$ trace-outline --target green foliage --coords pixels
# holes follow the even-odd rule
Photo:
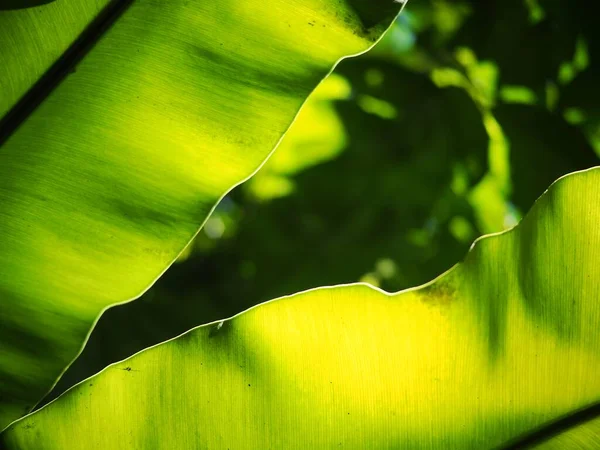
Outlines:
[[[156,280],[191,240],[222,195],[255,172],[272,151],[310,92],[340,58],[367,50],[391,22],[401,5],[372,6],[365,16],[361,1],[306,0],[292,7],[282,0],[239,2],[137,1],[118,9],[108,0],[96,2],[63,0],[35,8],[1,12],[0,17],[1,90],[0,113],[6,113],[0,157],[0,252],[2,308],[0,335],[4,350],[0,353],[0,428],[29,410],[47,393],[66,366],[75,358],[99,314],[105,307],[136,298]],[[19,100],[39,79],[41,84]]]
[[[215,234],[206,228],[190,246],[184,260],[173,266],[141,300],[105,312],[82,355],[62,380],[53,396],[111,363],[203,323],[225,318],[269,299],[320,286],[365,280],[391,292],[428,282],[461,259],[475,238],[512,227],[552,181],[567,173],[597,165],[600,124],[596,119],[600,99],[594,81],[600,65],[598,30],[580,2],[524,2],[520,0],[475,2],[421,1],[410,2],[381,42],[366,54],[339,64],[333,84],[308,103],[277,151],[258,174],[256,180],[237,188],[220,204],[214,216]],[[568,85],[558,80],[560,65],[582,59],[580,42],[586,42],[587,62]],[[526,93],[525,100],[505,97],[515,87]],[[547,108],[547,91],[559,94],[552,111]],[[314,123],[331,126],[328,134]],[[376,104],[388,112],[378,114]]]
[[[402,6],[390,0],[212,1],[58,1],[41,7],[13,10],[15,1],[0,5],[0,67],[8,67],[0,81],[0,157],[0,427],[29,410],[51,386],[79,350],[98,314],[107,306],[137,298],[176,257],[176,263],[139,300],[105,310],[80,355],[44,402],[114,362],[205,323],[226,318],[264,301],[319,286],[364,281],[393,292],[428,282],[463,258],[475,237],[512,228],[554,179],[598,164],[600,152],[599,37],[595,18],[580,0],[413,1],[371,52],[343,62],[310,98],[275,154],[249,182],[231,191],[207,217],[221,196],[256,171],[274,147],[310,91],[341,56],[361,52],[372,44]],[[327,446],[412,448],[418,438],[425,448],[485,448],[499,444],[559,449],[598,447],[598,405],[576,411],[596,401],[598,269],[598,169],[571,176],[554,186],[516,230],[480,241],[464,262],[433,283],[391,297],[360,285],[318,290],[264,305],[230,320],[201,328],[111,367],[46,408],[15,424],[1,439],[9,448],[188,447],[204,442],[223,448],[229,439],[248,448]],[[77,49],[65,52],[84,28]],[[181,253],[204,219],[204,227]]]
[[[600,251],[600,167],[562,178],[539,199],[525,219],[511,231],[479,240],[463,262],[428,285],[391,295],[361,284],[318,289],[263,304],[229,320],[203,326],[114,365],[78,385],[56,401],[11,426],[3,436],[6,449],[49,449],[164,448],[298,449],[313,448],[385,449],[389,448],[454,449],[496,448],[541,426],[600,401],[600,299],[598,255]],[[585,430],[572,429],[560,438],[564,449],[592,448],[599,438]]]

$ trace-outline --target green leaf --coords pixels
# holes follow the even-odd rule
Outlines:
[[[597,441],[589,422],[564,421],[565,415],[577,419],[580,410],[600,401],[600,264],[600,167],[564,177],[550,188],[515,229],[479,240],[463,262],[426,286],[391,295],[362,284],[319,289],[269,302],[228,320],[200,327],[112,366],[75,387],[54,402],[13,424],[0,438],[6,449],[207,448],[254,449],[276,448],[425,449],[479,449],[503,446],[537,431],[536,444],[563,438],[584,448]],[[551,431],[539,434],[539,428],[557,420],[570,424],[563,437]]]
[[[310,92],[341,57],[366,51],[392,21],[402,5],[385,0],[366,3],[361,0],[264,0],[246,1],[228,0],[116,1],[59,0],[39,7],[0,12],[0,114],[5,115],[0,133],[0,254],[0,289],[2,313],[0,317],[0,429],[36,404],[79,351],[94,321],[106,306],[136,298],[154,282],[194,236],[216,203],[227,191],[253,174],[273,150]]]

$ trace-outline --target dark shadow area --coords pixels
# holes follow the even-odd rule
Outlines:
[[[24,9],[39,6],[53,2],[54,0],[3,0],[0,4],[0,10],[11,10]]]

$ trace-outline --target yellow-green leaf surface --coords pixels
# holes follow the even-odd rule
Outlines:
[[[138,297],[182,251],[222,195],[256,171],[281,138],[309,93],[341,57],[366,51],[393,20],[401,5],[387,0],[143,0],[123,1],[57,0],[44,6],[0,12],[0,114],[4,114],[13,108],[0,134],[0,200],[0,428],[31,409],[78,353],[94,321],[106,306]],[[40,88],[23,103],[18,100],[58,60]],[[87,29],[75,52],[70,44]],[[35,109],[41,91],[49,93]],[[63,76],[62,82],[55,86],[50,82]],[[16,120],[26,117],[12,133]]]
[[[553,185],[516,229],[479,240],[462,263],[428,285],[391,295],[362,284],[318,289],[263,304],[226,321],[203,326],[111,366],[67,392],[55,402],[13,424],[0,438],[7,449],[330,449],[484,449],[500,447],[600,400],[600,167],[568,176]],[[599,441],[592,422],[569,428],[540,447],[591,449]],[[562,442],[581,442],[579,447],[555,447]]]

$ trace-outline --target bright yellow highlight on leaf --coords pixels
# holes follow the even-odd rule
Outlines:
[[[0,438],[7,450],[43,449],[212,449],[216,448],[249,449],[471,449],[495,448],[600,400],[600,264],[600,167],[564,177],[550,188],[515,229],[478,240],[464,261],[426,286],[391,295],[362,284],[318,289],[266,303],[228,320],[200,327],[112,366],[73,388],[56,401],[13,425]],[[569,430],[537,448],[589,449],[598,443],[593,423]]]

